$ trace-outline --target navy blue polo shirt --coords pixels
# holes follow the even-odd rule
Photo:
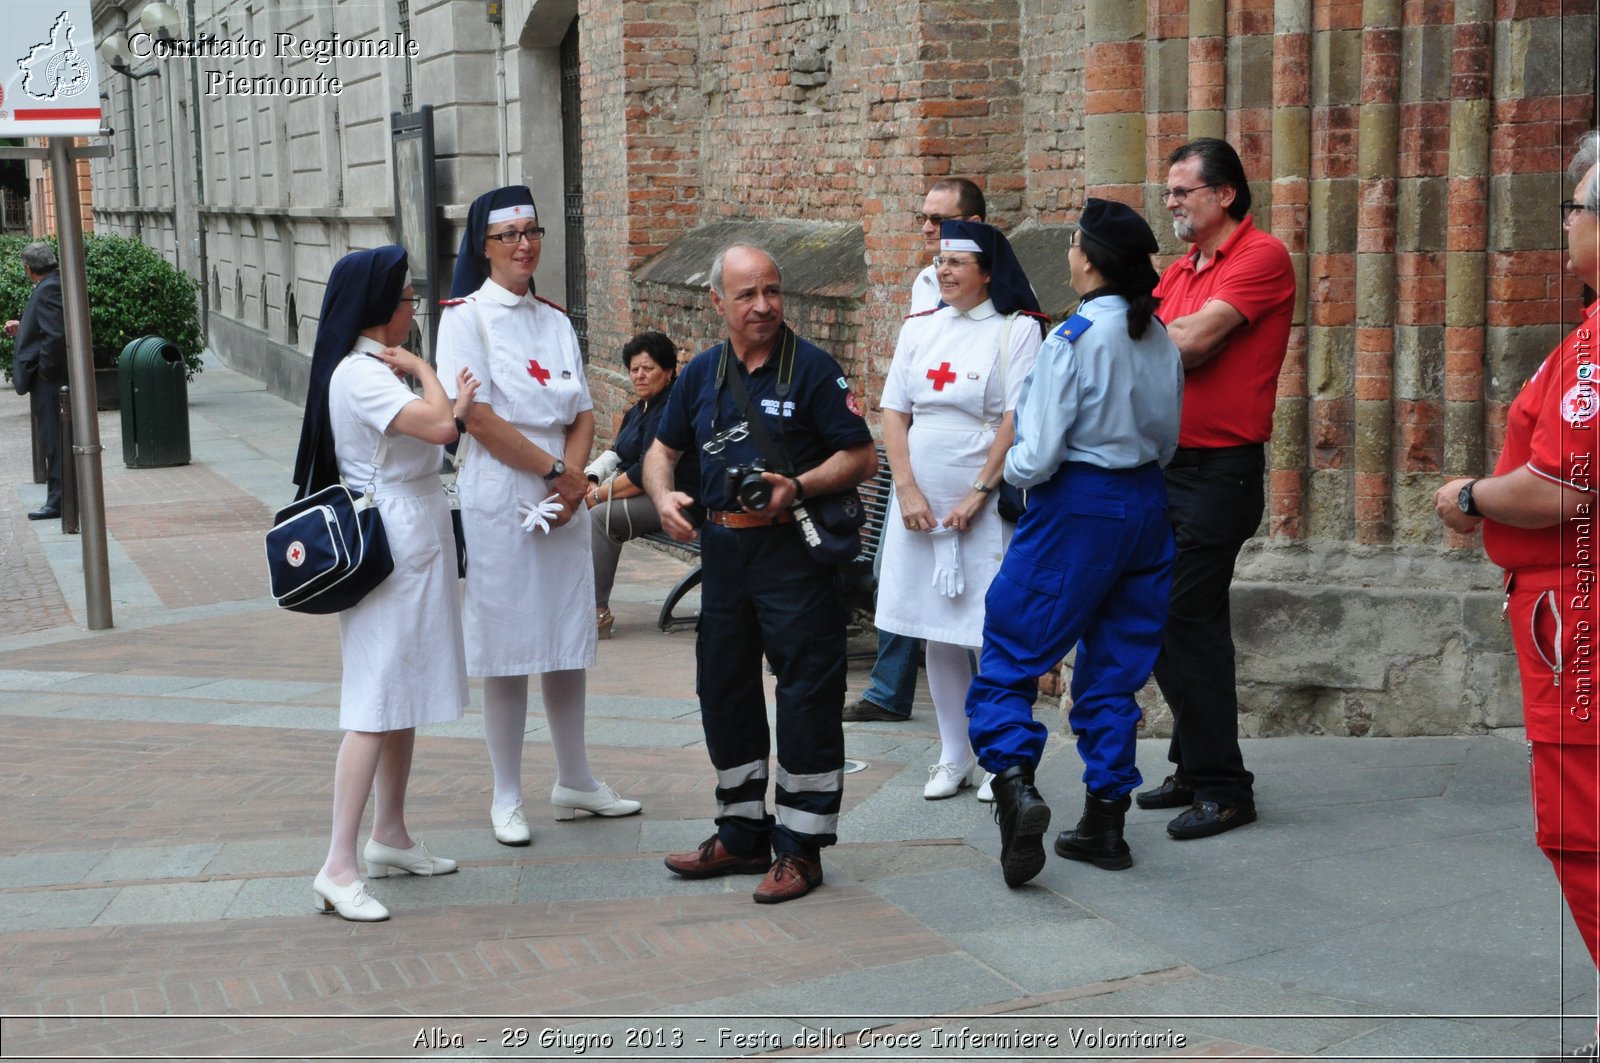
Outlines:
[[[781,402],[777,396],[786,328],[779,334],[772,356],[752,374],[747,374],[741,360],[729,353],[726,373],[739,373],[750,395],[752,409],[759,409],[774,449],[787,454],[796,471],[805,471],[819,464],[838,451],[872,443],[872,437],[838,362],[820,348],[796,336],[789,390]],[[682,371],[662,415],[657,437],[664,445],[685,453],[698,448],[701,477],[699,501],[710,509],[727,510],[734,507],[724,493],[725,469],[732,464],[747,465],[762,457],[754,436],[738,430],[745,422],[727,381],[717,393],[717,370],[723,356],[721,343],[697,355]],[[706,451],[705,445],[718,440],[722,444],[717,454]],[[743,440],[729,438],[743,433]]]

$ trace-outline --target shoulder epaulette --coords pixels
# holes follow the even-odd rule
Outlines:
[[[1049,315],[1041,312],[1029,311],[1024,309],[1017,312],[1019,313],[1048,323],[1052,320]]]
[[[936,313],[943,307],[935,307],[925,310],[909,314],[905,316],[905,320],[909,320],[926,316]]]
[[[1092,326],[1094,320],[1077,313],[1075,313],[1054,330],[1053,334],[1061,337],[1069,342],[1073,342]]]
[[[564,307],[547,298],[535,294],[535,297],[538,301],[547,305],[562,313],[570,316],[569,311]]]
[[[465,297],[445,299],[439,300],[438,305],[442,307],[450,307],[464,304],[470,300],[471,295]]]

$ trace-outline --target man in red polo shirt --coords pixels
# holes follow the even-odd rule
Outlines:
[[[1169,512],[1177,544],[1167,628],[1154,676],[1175,718],[1169,757],[1176,769],[1161,785],[1136,795],[1140,808],[1185,808],[1166,828],[1170,836],[1179,840],[1209,837],[1256,820],[1252,774],[1244,767],[1237,735],[1238,712],[1229,595],[1237,554],[1259,525],[1264,507],[1265,442],[1271,433],[1277,379],[1286,351],[1295,295],[1295,281],[1289,255],[1280,240],[1255,228],[1249,215],[1251,195],[1239,156],[1224,140],[1201,137],[1171,154],[1165,196],[1175,234],[1193,249],[1166,269],[1154,294],[1161,299],[1160,314],[1183,358],[1185,385],[1178,451],[1166,469]]]
[[[1536,842],[1552,861],[1568,905],[1592,958],[1600,957],[1600,711],[1595,682],[1600,624],[1595,482],[1600,451],[1600,302],[1587,307],[1579,324],[1545,360],[1508,409],[1505,444],[1493,477],[1449,480],[1435,495],[1436,510],[1448,528],[1469,534],[1481,524],[1487,556],[1506,570],[1507,614],[1522,680],[1524,717],[1530,752]],[[1569,252],[1568,270],[1591,289],[1600,290],[1600,132],[1583,136],[1570,172],[1577,182],[1574,200],[1560,204]]]

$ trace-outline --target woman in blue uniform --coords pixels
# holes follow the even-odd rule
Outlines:
[[[624,543],[661,530],[660,516],[643,488],[643,455],[654,441],[661,418],[677,378],[678,352],[670,338],[659,331],[645,331],[634,336],[622,348],[621,359],[638,399],[624,414],[611,451],[607,452],[614,464],[614,474],[595,484],[587,497],[590,513],[597,630],[599,639],[610,639],[615,619],[608,605]],[[690,494],[698,489],[699,471],[697,454],[690,450],[675,468],[675,488]]]
[[[1057,840],[1058,854],[1114,870],[1132,865],[1121,831],[1129,793],[1141,782],[1135,763],[1136,693],[1151,674],[1162,640],[1174,550],[1161,469],[1176,449],[1184,377],[1179,353],[1154,315],[1157,275],[1149,260],[1158,245],[1146,221],[1123,204],[1090,198],[1068,254],[1074,289],[1085,294],[1076,313],[1046,339],[1016,407],[1015,442],[1005,461],[1005,479],[1028,491],[1027,506],[987,597],[980,667],[967,695],[971,739],[983,768],[994,773],[995,812],[1002,838],[1001,869],[1009,887],[1037,876],[1046,861],[1041,841],[1051,815],[1033,782],[1048,730],[1032,718],[1036,679],[1076,646],[1070,719],[1085,766],[1086,806],[1080,823]]]

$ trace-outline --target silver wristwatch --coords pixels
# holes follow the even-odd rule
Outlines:
[[[991,486],[987,484],[980,478],[972,486],[972,490],[981,494],[986,494],[993,490]]]

